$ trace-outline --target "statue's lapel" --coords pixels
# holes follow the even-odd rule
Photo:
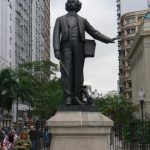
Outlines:
[[[63,18],[63,24],[65,33],[68,33],[68,21],[67,16],[66,14]]]
[[[78,15],[77,14],[78,20],[78,21],[80,33],[84,32],[84,28],[83,19]]]

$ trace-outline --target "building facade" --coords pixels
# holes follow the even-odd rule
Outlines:
[[[32,27],[32,6],[32,0],[28,1],[28,0],[4,0],[0,1],[0,12],[1,10],[0,17],[0,69],[2,69],[8,67],[15,68],[19,66],[19,65],[23,63],[32,61]]]
[[[122,75],[123,90],[123,94],[126,98],[131,99],[132,97],[132,82],[130,76],[130,64],[128,60],[128,55],[130,51],[131,45],[135,36],[135,35],[138,31],[139,25],[140,25],[142,20],[144,16],[147,11],[135,11],[137,12],[132,12],[125,14],[121,17],[121,28],[122,26],[121,35],[121,50],[120,54],[123,59],[121,61],[120,66],[122,66],[122,71],[120,68],[120,75]]]
[[[149,14],[149,19],[145,18],[142,23],[140,27],[138,32],[135,37],[132,45],[130,50],[129,57],[128,56],[131,68],[130,71],[130,72],[132,83],[132,95],[133,95],[132,99],[134,103],[140,107],[140,97],[139,93],[141,90],[143,91],[145,96],[143,97],[144,103],[144,114],[149,117],[150,113],[150,73],[150,16]]]
[[[50,0],[33,0],[35,1],[29,0],[1,0],[0,3],[0,58],[0,70],[7,67],[15,68],[22,64],[26,62],[29,62],[37,60],[49,60],[50,58]]]
[[[50,0],[0,0],[0,70],[9,67],[13,69],[18,67],[20,65],[29,62],[39,60],[50,60]],[[3,120],[7,120],[3,117],[4,113],[7,117],[8,113],[9,112],[4,112],[3,115],[0,115],[0,122],[5,124],[6,126],[7,122]],[[14,103],[12,107],[13,122],[14,120],[15,122],[15,117],[16,113],[14,113],[16,109],[15,107],[16,103]],[[18,109],[20,110],[18,111],[25,111],[21,109],[23,109],[27,107],[26,105],[20,104]]]
[[[32,59],[33,61],[48,60],[50,59],[50,0],[35,0],[33,1],[32,10],[33,10],[32,15],[33,16],[32,23],[32,29],[33,37],[32,35],[33,47],[33,52]]]
[[[118,32],[118,36],[119,38],[118,43],[119,61],[119,82],[118,84],[119,88],[119,93],[124,96],[128,99],[131,99],[132,97],[132,84],[130,76],[130,65],[128,61],[128,53],[130,52],[130,48],[134,37],[138,29],[144,15],[146,14],[148,6],[148,1],[146,0],[136,0],[130,1],[126,0],[117,0],[117,14]],[[135,4],[136,2],[136,6]]]
[[[13,0],[1,0],[0,3],[0,70],[5,68],[7,67],[11,67],[14,63],[13,54],[14,48],[15,50],[13,43],[15,39],[14,32],[14,28],[13,17],[15,12],[14,11],[14,5]]]
[[[15,16],[14,20],[15,26],[15,60],[15,67],[17,67],[21,64],[25,63],[26,62],[31,62],[32,60],[32,0],[15,0]]]

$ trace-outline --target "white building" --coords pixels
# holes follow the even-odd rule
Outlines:
[[[33,53],[32,58],[33,61],[40,60],[49,60],[50,58],[50,0],[34,0],[32,4],[32,39],[33,43],[32,44]]]
[[[18,104],[18,120],[21,124],[21,121],[23,123],[28,122],[28,112],[32,110],[30,107],[30,105],[20,102]],[[12,119],[13,122],[16,122],[17,118],[16,120],[17,106],[15,101],[13,104],[11,113],[13,118]]]
[[[14,66],[14,53],[15,49],[14,44],[13,44],[15,40],[14,21],[15,15],[14,6],[14,1],[12,0],[1,0],[0,3],[0,70],[7,67],[11,67]]]
[[[6,67],[9,67],[14,68],[21,64],[25,62],[30,62],[32,59],[32,40],[31,36],[32,34],[32,30],[31,26],[32,24],[31,20],[32,18],[32,0],[28,1],[28,0],[21,1],[23,0],[1,0],[0,3],[0,52],[0,69],[2,69]]]
[[[14,18],[15,30],[15,63],[15,67],[17,67],[21,64],[25,63],[26,62],[31,62],[32,60],[32,0],[14,0],[15,6],[15,14]]]
[[[107,94],[107,96],[114,97],[115,96],[119,96],[119,92],[115,90],[111,90],[113,91],[109,91]]]

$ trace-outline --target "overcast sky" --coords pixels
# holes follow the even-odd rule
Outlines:
[[[121,9],[121,15],[125,14],[126,13],[135,11],[144,10],[148,9],[148,4],[150,4],[150,0],[121,0],[121,7],[122,11]]]
[[[85,80],[84,84],[87,85],[91,85],[93,90],[97,89],[101,94],[101,92],[104,94],[112,90],[117,90],[118,70],[118,59],[117,42],[114,44],[107,44],[97,41],[96,42],[96,53],[94,58],[87,58],[85,61],[84,74]],[[82,3],[82,8],[81,10],[78,14],[83,17],[87,19],[93,27],[101,32],[107,36],[112,38],[117,36],[117,24],[116,19],[117,21],[116,10],[116,0],[80,0]],[[53,29],[56,18],[63,15],[67,13],[65,10],[65,6],[66,0],[51,0],[51,43],[52,41],[52,37]],[[58,62],[54,57],[52,46],[52,43],[51,45],[51,59],[53,62],[58,63]],[[93,38],[88,35],[87,34],[86,38],[91,39]]]

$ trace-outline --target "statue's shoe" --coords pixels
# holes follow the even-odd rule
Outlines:
[[[77,97],[74,97],[73,101],[72,102],[73,105],[85,105],[86,103],[82,101]]]
[[[88,99],[87,97],[87,105],[92,105],[93,104],[93,100],[90,96]]]
[[[65,100],[65,105],[71,105],[72,103],[72,98],[71,97],[67,97]]]

